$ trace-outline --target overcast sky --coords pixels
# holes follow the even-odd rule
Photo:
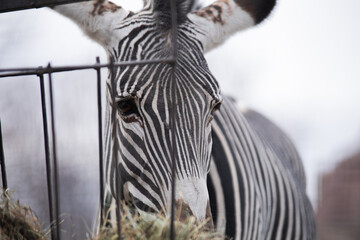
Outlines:
[[[271,16],[261,25],[235,35],[222,46],[206,55],[210,68],[220,83],[223,93],[235,96],[241,103],[257,110],[273,120],[291,136],[303,157],[309,184],[308,192],[312,201],[316,199],[317,178],[319,173],[330,170],[338,160],[360,149],[360,25],[360,0],[303,0],[291,1],[279,0],[276,8]],[[55,65],[63,65],[93,63],[96,56],[101,56],[102,62],[106,61],[105,53],[97,44],[86,38],[78,28],[68,20],[48,9],[40,9],[0,14],[0,68],[45,65],[50,61]],[[141,1],[132,0],[126,6],[132,7]],[[0,88],[4,86],[4,81],[0,78]]]

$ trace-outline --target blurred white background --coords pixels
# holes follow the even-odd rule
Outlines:
[[[360,7],[360,1],[354,0],[303,0],[291,1],[279,0],[277,6],[270,17],[259,26],[234,35],[225,44],[206,55],[210,68],[220,83],[223,93],[233,95],[240,102],[262,113],[271,119],[287,132],[294,141],[303,159],[308,179],[308,192],[311,200],[316,207],[317,189],[317,181],[319,174],[334,167],[335,163],[360,149]],[[0,68],[46,65],[49,61],[54,65],[64,65],[94,63],[96,56],[100,56],[103,62],[107,61],[105,54],[101,47],[91,41],[70,21],[48,9],[39,9],[0,14]],[[64,147],[63,155],[77,153],[79,161],[78,165],[92,181],[84,180],[88,184],[97,184],[96,175],[97,165],[87,162],[91,158],[96,164],[96,119],[95,78],[90,84],[88,79],[96,77],[93,71],[59,74],[57,86],[57,113],[61,142],[74,147]],[[31,82],[13,79],[0,79],[0,116],[6,134],[15,133],[19,136],[19,129],[31,119],[26,113],[38,103],[38,87],[35,79]],[[24,155],[18,149],[7,152],[9,169],[19,165],[15,152],[20,156]],[[141,0],[116,1],[131,10],[139,9]],[[7,141],[7,147],[13,149],[14,144],[23,148],[14,137],[13,142]],[[31,129],[36,125],[41,131],[41,122],[37,114]],[[64,157],[63,168],[69,163],[74,163],[73,157]],[[80,151],[71,141],[76,141],[84,148]],[[28,138],[24,132],[20,132],[23,140]],[[97,200],[92,196],[94,205]],[[68,110],[74,115],[69,116]],[[69,123],[73,128],[66,127]]]

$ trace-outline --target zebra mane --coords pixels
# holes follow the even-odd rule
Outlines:
[[[159,27],[163,30],[169,30],[171,27],[171,5],[170,0],[153,0],[153,10]],[[197,0],[174,0],[176,1],[177,23],[179,25],[185,22],[187,14],[195,10],[199,5]]]

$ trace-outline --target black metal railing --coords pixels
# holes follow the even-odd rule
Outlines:
[[[2,132],[1,119],[0,120],[0,162],[2,181],[2,186],[5,191],[8,188],[7,179],[5,159],[4,149],[3,144]]]
[[[172,28],[171,38],[173,46],[172,57],[163,59],[115,62],[112,61],[105,64],[101,64],[97,56],[95,64],[85,65],[54,67],[49,64],[45,67],[27,68],[16,68],[0,69],[0,78],[33,75],[39,78],[41,98],[44,145],[49,213],[51,236],[51,240],[60,240],[60,232],[58,226],[60,209],[59,208],[59,189],[56,138],[56,130],[54,92],[52,80],[52,74],[56,73],[88,69],[92,69],[96,70],[97,84],[98,131],[99,153],[99,192],[101,216],[104,216],[104,207],[103,203],[104,197],[104,178],[103,155],[102,107],[101,96],[101,68],[107,68],[113,72],[120,66],[128,66],[167,63],[172,66],[172,87],[171,91],[172,101],[172,105],[170,125],[171,129],[172,148],[171,153],[172,167],[171,171],[172,177],[170,239],[175,239],[174,224],[175,215],[176,161],[176,113],[176,92],[175,75],[177,60],[177,28],[175,4],[176,0],[171,0]],[[47,6],[71,2],[80,2],[77,0],[73,1],[65,0],[42,0],[34,1],[16,0],[10,1],[0,0],[0,13],[5,12],[24,9]],[[0,157],[2,181],[4,190],[8,188],[6,173],[4,149],[3,148],[3,137],[1,133],[1,118],[0,121]],[[121,207],[119,193],[117,190],[116,211],[118,236],[121,240]],[[45,84],[45,75],[48,75],[48,82],[50,98],[50,132],[49,130]],[[118,190],[122,180],[118,170],[116,169],[116,184]],[[117,169],[118,163],[117,154],[114,155]],[[114,154],[122,149],[113,149]],[[116,143],[112,145],[117,148],[120,145]],[[116,79],[111,79],[113,85]],[[112,87],[114,92],[116,87]],[[112,131],[116,131],[116,126]],[[115,73],[110,75],[114,77]],[[49,146],[51,141],[52,147]],[[116,95],[112,94],[113,98]]]
[[[46,7],[58,5],[63,4],[85,1],[87,0],[0,0],[0,13],[7,12],[37,8]]]

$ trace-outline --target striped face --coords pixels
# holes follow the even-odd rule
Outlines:
[[[116,117],[111,119],[107,137],[107,168],[108,178],[113,194],[115,193],[113,151],[114,144],[118,143],[122,187],[121,196],[129,204],[141,210],[167,213],[169,209],[172,177],[171,170],[172,134],[176,134],[175,148],[177,165],[176,172],[177,184],[176,199],[189,214],[194,216],[199,220],[203,220],[209,216],[208,194],[206,184],[206,176],[209,170],[211,149],[212,148],[211,127],[212,114],[219,106],[221,101],[218,84],[209,71],[202,53],[202,45],[196,40],[194,28],[188,23],[179,26],[178,39],[178,59],[175,72],[175,82],[172,81],[172,66],[166,63],[121,67],[115,71],[108,82],[109,114],[114,113]],[[122,61],[165,58],[170,57],[171,47],[168,33],[160,33],[153,24],[142,24],[137,27],[131,26],[125,22],[120,31],[128,33],[119,42],[116,48],[110,50],[111,55],[117,61]],[[171,127],[171,117],[172,111],[176,111],[176,133]],[[110,130],[117,127],[117,141],[111,138]],[[115,97],[111,96],[113,86],[115,86]],[[176,89],[176,95],[172,96],[172,88]],[[171,108],[174,100],[176,104],[176,109]],[[115,99],[115,103],[111,103],[111,99]]]

